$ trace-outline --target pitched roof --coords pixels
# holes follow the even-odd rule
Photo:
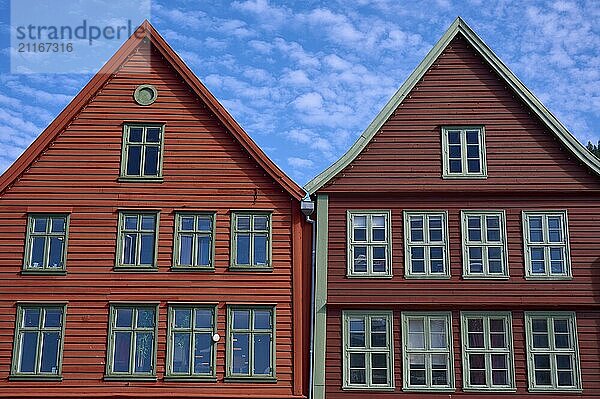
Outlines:
[[[491,67],[506,83],[511,90],[516,94],[571,153],[593,172],[600,176],[600,161],[583,146],[567,129],[535,96],[493,52],[462,19],[458,17],[422,61],[345,154],[334,163],[305,185],[305,189],[309,194],[313,194],[333,179],[352,162],[360,154],[427,71],[433,64],[456,35],[461,34],[474,49],[488,62]]]
[[[147,38],[196,94],[216,116],[225,127],[240,143],[244,148],[274,180],[278,182],[285,191],[298,200],[304,197],[305,191],[284,173],[258,146],[220,103],[149,22],[145,20],[132,35],[107,62],[89,82],[11,166],[0,176],[0,194],[15,182],[21,175],[43,152],[89,102],[118,69],[136,47]]]

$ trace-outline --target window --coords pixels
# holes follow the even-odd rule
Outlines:
[[[409,391],[439,390],[454,391],[454,379],[451,316],[451,312],[430,313],[402,312],[403,352],[404,390]]]
[[[344,364],[343,387],[347,389],[367,389],[394,388],[393,369],[393,352],[392,311],[376,312],[344,311],[342,316],[343,322],[343,360]]]
[[[390,225],[391,215],[391,211],[348,211],[347,217],[348,229],[348,276],[361,276],[365,277],[386,276],[391,276],[391,229]]]
[[[442,134],[443,172],[443,178],[487,178],[484,126],[472,126],[470,127],[442,127]]]
[[[237,378],[275,379],[275,307],[228,307],[227,369],[227,377]]]
[[[169,323],[167,357],[167,376],[181,378],[215,377],[215,361],[216,352],[212,338],[216,331],[216,307],[203,305],[172,305],[169,309]]]
[[[201,213],[197,214],[189,213],[177,213],[175,216],[174,268],[212,269],[214,267],[213,263],[214,245],[214,214]]]
[[[536,212],[523,212],[524,243],[525,247],[526,278],[535,279],[571,279],[570,254],[566,211]]]
[[[463,261],[463,277],[468,278],[505,278],[509,276],[508,265],[508,253],[506,241],[505,218],[504,212],[500,211],[462,211]]]
[[[164,132],[164,125],[158,124],[125,124],[124,129],[121,164],[121,178],[130,179],[159,180],[162,176],[162,167]]]
[[[556,391],[581,390],[581,380],[579,364],[578,344],[575,312],[553,312],[549,313],[539,312],[525,312],[527,348],[529,391]]]
[[[461,312],[463,355],[463,390],[491,390],[495,391],[504,390],[515,390],[513,363],[512,334],[512,320],[510,312],[479,313],[475,312]]]
[[[447,216],[446,212],[404,212],[405,228],[405,276],[408,278],[450,278],[448,254],[447,227]]]
[[[231,266],[239,268],[271,268],[271,214],[263,212],[232,212],[232,239]]]
[[[11,371],[11,379],[25,378],[40,379],[61,379],[62,369],[62,354],[65,323],[64,319],[66,312],[66,304],[19,304],[17,308],[16,326]]]
[[[109,344],[107,354],[107,378],[142,378],[155,379],[157,321],[158,305],[113,304],[110,309],[109,332]]]
[[[145,211],[137,212],[119,212],[119,230],[117,248],[117,260],[116,267],[123,269],[157,268],[156,260],[157,254],[159,212],[149,212]]]
[[[61,214],[29,214],[28,219],[26,244],[23,270],[27,272],[64,272],[66,268],[67,240],[68,234],[69,215]]]

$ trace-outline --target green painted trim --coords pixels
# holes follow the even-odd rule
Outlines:
[[[483,311],[464,311],[460,313],[461,321],[461,335],[463,374],[463,391],[468,392],[487,392],[491,391],[496,392],[516,392],[514,357],[512,318],[511,312],[491,311],[487,312]],[[469,369],[469,364],[468,357],[469,351],[479,354],[484,354],[487,359],[485,363],[486,367],[485,371],[486,375],[486,379],[490,383],[486,386],[471,386],[468,381]],[[496,386],[492,385],[492,378],[491,359],[488,358],[493,354],[508,354],[507,370],[508,374],[508,385],[504,386]],[[501,318],[505,320],[507,342],[506,343],[507,349],[503,350],[491,348],[490,339],[490,329],[489,318]],[[480,318],[483,320],[484,348],[480,348],[468,349],[468,318]]]
[[[462,34],[473,48],[486,60],[491,67],[532,111],[573,155],[596,174],[600,176],[600,161],[583,146],[567,129],[535,96],[471,29],[462,18],[457,17],[448,29],[375,118],[348,151],[333,164],[305,185],[305,190],[310,194],[314,193],[330,181],[353,161],[364,149],[427,71],[442,53],[451,40],[458,34]]]
[[[408,392],[455,392],[454,351],[452,325],[452,312],[401,312],[402,341],[402,367],[403,373],[402,377],[403,385],[402,390]],[[426,358],[426,380],[431,380],[431,361],[428,355],[437,354],[446,354],[448,357],[448,385],[444,386],[431,385],[431,381],[425,386],[410,386],[410,376],[409,357],[411,353],[425,354]],[[424,319],[424,349],[408,349],[408,322],[410,318]],[[430,323],[430,319],[441,319],[442,317],[446,323],[446,349],[437,348],[432,349],[430,343]],[[428,362],[430,367],[427,367]]]
[[[226,362],[225,378],[230,381],[271,381],[276,382],[276,362],[277,360],[276,355],[277,351],[276,342],[276,305],[227,305]],[[267,330],[254,330],[254,312],[257,310],[270,310],[272,319],[271,340],[271,375],[259,374],[255,375],[253,371],[254,359],[254,341],[252,338],[255,333],[264,334],[268,333]],[[234,332],[246,333],[250,334],[249,343],[249,359],[248,374],[235,374],[232,372],[233,362],[233,336]],[[234,331],[232,312],[236,310],[249,310],[249,329],[238,329]]]
[[[113,302],[109,304],[109,312],[107,344],[105,372],[104,379],[118,381],[137,380],[152,381],[156,380],[157,358],[158,325],[159,321],[159,304],[154,302],[148,303]],[[115,330],[116,312],[120,308],[129,308],[133,309],[131,327],[127,328],[123,327],[117,327],[122,331],[131,331],[131,340],[129,360],[130,362],[130,372],[125,373],[113,371],[114,349],[114,332],[120,330]],[[146,332],[153,331],[153,358],[152,371],[149,373],[135,373],[135,367],[134,354],[136,331],[142,331]],[[153,309],[155,313],[154,329],[136,327],[139,309]]]
[[[461,210],[461,230],[462,238],[461,243],[462,249],[463,271],[462,275],[463,279],[509,279],[508,245],[506,223],[506,216],[504,210]],[[483,273],[470,273],[469,268],[469,261],[468,250],[470,246],[477,247],[482,247],[484,250],[488,246],[502,246],[502,259],[503,273],[497,273],[493,274],[489,273],[489,260],[485,251],[482,250]],[[484,223],[485,216],[498,216],[499,218],[501,239],[500,243],[495,243],[491,244],[487,243],[487,223]],[[481,241],[470,242],[468,237],[468,225],[467,220],[468,216],[479,216],[481,221]]]
[[[273,377],[250,377],[226,376],[228,377],[224,377],[223,381],[230,383],[250,383],[248,382],[255,383],[277,383],[277,378]]]
[[[528,382],[528,391],[533,392],[582,392],[582,380],[578,339],[576,313],[560,311],[556,312],[531,311],[524,313],[527,356]],[[575,385],[571,387],[558,387],[557,382],[555,360],[551,357],[551,370],[552,386],[535,387],[535,370],[533,366],[533,356],[537,353],[546,353],[551,354],[555,353],[562,354],[573,354],[574,358],[573,368]],[[537,349],[533,349],[532,318],[543,318],[553,323],[554,318],[568,319],[570,330],[570,340],[573,344],[573,349],[565,350]],[[554,347],[554,329],[548,329],[549,334],[548,338],[550,348]]]
[[[236,211],[232,211],[230,215],[230,270],[257,271],[272,271],[273,266],[272,255],[272,219],[273,221],[272,211],[258,210],[240,210]],[[254,231],[254,220],[253,216],[267,216],[268,220],[268,239],[267,265],[254,265],[254,242],[253,237],[255,232],[263,233],[266,232],[262,230]],[[237,243],[236,238],[238,233],[236,225],[237,218],[241,216],[250,216],[250,230],[241,230],[245,233],[250,234],[250,265],[245,265],[237,264]]]
[[[134,91],[133,96],[136,103],[143,106],[148,106],[154,103],[156,100],[158,96],[158,92],[155,86],[150,84],[144,84],[137,86],[135,90]],[[153,97],[149,100],[147,101],[142,98],[140,93],[144,89],[150,89],[153,93]]]
[[[573,278],[572,273],[570,243],[570,238],[568,224],[568,215],[567,210],[534,210],[530,211],[522,211],[523,254],[524,254],[525,280],[570,280]],[[551,243],[546,239],[541,243],[529,243],[529,216],[540,216],[543,218],[542,223],[542,232],[545,239],[548,233],[547,220],[548,216],[558,216],[562,219],[563,225],[564,244],[556,243]],[[549,250],[551,246],[565,248],[565,274],[553,274],[551,268]],[[531,255],[529,250],[529,246],[544,247],[545,258],[545,267],[546,273],[542,275],[537,275],[532,273]]]
[[[403,210],[404,238],[405,271],[404,276],[407,279],[449,279],[451,276],[451,272],[449,244],[448,213],[446,210]],[[429,234],[429,229],[427,221],[429,216],[442,216],[442,226],[443,240],[440,245],[431,245],[430,241],[425,239]],[[438,273],[434,274],[429,272],[431,265],[429,251],[426,250],[430,246],[443,246],[444,250],[444,273]],[[421,244],[419,242],[412,244],[410,237],[410,227],[409,216],[423,216],[423,228],[424,240]],[[411,273],[411,249],[413,246],[420,247],[424,247],[424,262],[425,272],[421,274]]]
[[[394,344],[393,311],[381,310],[344,310],[341,317],[342,325],[342,356],[343,366],[342,389],[347,390],[392,390],[395,388],[394,355]],[[388,384],[374,384],[371,382],[372,376],[372,363],[371,352],[387,352],[388,359],[387,376]],[[365,384],[350,384],[350,353],[354,353],[365,354]],[[361,348],[351,348],[349,344],[350,340],[349,322],[352,317],[363,318],[365,326],[365,345]],[[371,344],[371,318],[384,318],[387,320],[386,325],[386,330],[387,346],[373,348]]]
[[[170,303],[167,310],[168,314],[167,323],[167,350],[165,370],[165,378],[170,378],[174,380],[188,380],[192,381],[201,380],[216,380],[217,343],[212,341],[212,337],[217,331],[217,323],[218,309],[217,304],[206,304],[198,303],[194,304],[188,303]],[[191,315],[190,328],[184,329],[177,329],[178,332],[189,332],[191,337],[190,342],[190,372],[185,374],[181,373],[175,374],[172,369],[173,357],[173,346],[174,324],[175,320],[174,313],[175,309],[190,309]],[[192,354],[195,349],[195,332],[207,333],[209,329],[195,327],[195,309],[207,309],[212,311],[212,328],[210,329],[211,335],[211,372],[206,374],[193,373],[193,367],[194,363]]]
[[[487,173],[486,147],[485,140],[485,127],[482,125],[476,125],[472,126],[442,126],[441,131],[442,153],[442,179],[487,179]],[[469,130],[478,130],[479,143],[480,173],[469,173],[467,167],[467,154],[466,131]],[[459,130],[461,139],[461,154],[464,158],[461,156],[461,167],[463,171],[460,173],[452,173],[449,169],[449,152],[448,131],[451,130]]]
[[[51,381],[62,380],[62,371],[64,340],[66,326],[67,306],[67,302],[22,302],[16,304],[16,312],[11,365],[9,379],[14,380],[28,380]],[[40,335],[38,335],[37,345],[34,369],[36,370],[32,373],[18,372],[19,366],[21,349],[20,334],[25,309],[31,308],[36,308],[40,309],[40,314],[37,328],[32,329],[39,332],[48,331],[60,331],[60,340],[58,352],[57,365],[57,373],[44,373],[37,371],[40,367],[41,359],[42,340]],[[56,328],[43,327],[46,311],[49,309],[61,309],[62,311],[60,330]]]
[[[68,244],[70,217],[70,213],[29,213],[27,221],[24,254],[21,274],[66,274],[68,248]],[[62,253],[63,266],[59,268],[44,267],[40,268],[29,267],[31,256],[33,236],[42,236],[46,237],[43,264],[49,260],[50,246],[48,237],[63,237],[63,255]],[[63,234],[57,233],[50,233],[51,225],[51,218],[65,218],[65,230]],[[47,219],[46,232],[42,234],[40,233],[33,233],[33,219],[40,216]]]
[[[129,182],[136,182],[140,181],[147,182],[161,182],[163,175],[164,145],[165,127],[165,123],[123,123],[122,143],[121,152],[120,173],[118,181]],[[145,140],[145,129],[149,127],[161,127],[159,148],[158,175],[144,176],[145,155],[145,151],[143,151],[146,145]],[[135,144],[142,147],[142,151],[140,166],[140,176],[129,175],[126,173],[128,149],[130,145],[128,137],[128,132],[131,127],[136,127],[143,128],[144,132],[142,134],[142,142]],[[154,143],[152,146],[156,146]]]
[[[114,271],[134,272],[139,271],[145,272],[150,271],[158,271],[158,255],[160,211],[150,210],[120,210],[118,213],[118,220],[117,241],[115,257],[115,264]],[[123,246],[124,237],[125,216],[138,216],[141,230],[141,216],[149,214],[155,215],[154,254],[153,264],[148,266],[144,265],[122,264],[124,245]],[[136,240],[136,254],[135,258],[139,261],[140,259],[141,243]]]
[[[134,183],[145,182],[149,183],[152,182],[161,182],[165,181],[163,177],[119,177],[116,181],[123,182],[130,182]]]
[[[325,375],[327,312],[326,304],[327,302],[327,287],[328,239],[328,205],[329,199],[327,194],[317,194],[316,203],[316,218],[317,222],[316,241],[315,284],[314,300],[315,306],[313,348],[313,386],[308,388],[313,391],[313,399],[325,399]]]
[[[174,226],[173,253],[172,264],[172,270],[201,271],[213,271],[214,269],[216,228],[216,212],[195,212],[175,211]],[[205,235],[210,233],[211,245],[210,261],[208,266],[200,265],[194,265],[197,261],[196,253],[197,248],[198,236],[203,234]],[[187,216],[194,217],[194,226],[197,226],[197,221],[199,216],[208,216],[211,220],[211,230],[201,231],[195,227],[194,231],[186,232],[182,232],[180,229],[180,224],[182,216]],[[183,234],[193,235],[192,252],[192,265],[187,265],[183,266],[179,265],[179,258],[180,236]]]
[[[347,226],[346,245],[347,271],[346,276],[353,278],[391,278],[393,274],[392,265],[393,258],[392,257],[391,210],[347,210],[347,215],[346,220]],[[367,248],[367,273],[354,272],[353,267],[354,261],[353,252],[353,246],[363,246]],[[355,242],[353,239],[353,223],[352,216],[367,216],[367,222],[366,228],[367,232],[367,240],[362,242]],[[370,237],[372,230],[372,217],[373,215],[384,216],[385,220],[385,228],[386,240],[382,242],[372,241],[372,237]],[[372,246],[386,246],[386,272],[373,272],[373,261]]]

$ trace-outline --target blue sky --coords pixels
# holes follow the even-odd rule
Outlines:
[[[251,136],[278,165],[300,184],[304,184],[346,151],[459,14],[511,69],[572,132],[582,142],[600,140],[600,2],[596,0],[572,2],[568,1],[444,0],[415,2],[394,0],[318,1],[279,2],[263,0],[240,0],[231,2],[208,0],[152,1],[151,22]],[[9,74],[9,0],[0,0],[0,120],[0,173],[7,168],[92,77],[88,74]]]

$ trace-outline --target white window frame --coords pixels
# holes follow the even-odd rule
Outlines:
[[[525,313],[525,329],[527,346],[528,390],[531,392],[581,392],[582,388],[580,358],[577,329],[576,312],[552,312],[534,311]],[[562,387],[558,386],[558,379],[556,363],[556,355],[565,354],[573,355],[573,379],[574,385],[570,387]],[[552,386],[536,386],[535,378],[534,357],[537,354],[546,354],[550,355],[550,369],[552,382]],[[533,348],[532,320],[536,318],[543,318],[547,320],[547,324],[551,324],[552,328],[548,330],[548,335],[549,349]],[[572,343],[572,348],[555,348],[554,329],[554,319],[567,319],[569,328],[569,338]]]
[[[522,218],[524,250],[525,272],[525,278],[531,280],[572,280],[572,275],[568,221],[568,215],[566,210],[536,210],[532,211],[522,211]],[[564,253],[565,273],[562,274],[552,273],[551,269],[550,252],[550,247],[560,247],[564,248]],[[562,221],[562,227],[563,243],[549,242],[548,217],[560,217]],[[532,270],[531,247],[544,247],[545,274],[534,274]],[[529,221],[531,216],[538,216],[542,217],[542,225],[543,243],[534,243],[530,242],[530,223]]]
[[[376,278],[374,277],[387,278],[392,277],[392,253],[391,214],[391,210],[347,210],[347,277],[363,277]],[[363,246],[367,248],[367,272],[356,272],[354,269],[354,246]],[[385,219],[385,241],[373,241],[372,232],[372,216],[383,216]],[[373,271],[373,247],[385,247],[386,261],[386,270],[383,272],[377,272]],[[365,216],[367,220],[366,228],[367,232],[366,241],[354,241],[354,217]]]
[[[462,243],[463,269],[463,278],[468,279],[509,279],[509,274],[508,250],[506,226],[506,216],[504,210],[461,210]],[[489,261],[487,247],[498,247],[502,247],[501,253],[502,257],[502,273],[490,273],[489,268]],[[472,247],[482,247],[482,253],[483,273],[471,273],[469,265],[470,258],[468,250]],[[487,225],[486,216],[496,216],[499,218],[500,238],[500,242],[489,242],[487,239]],[[476,216],[480,217],[481,241],[469,241],[468,217]]]
[[[382,390],[393,391],[395,386],[394,375],[394,358],[393,311],[344,310],[342,313],[342,350],[343,364],[342,389],[347,390]],[[388,360],[387,379],[389,384],[371,384],[371,353],[386,353]],[[350,383],[350,353],[365,353],[365,384]],[[353,317],[357,318],[362,316],[365,320],[365,347],[358,348],[350,347],[350,319]],[[371,318],[385,318],[387,330],[386,333],[387,343],[387,347],[371,347]]]
[[[442,161],[443,167],[442,178],[447,179],[487,179],[487,167],[485,143],[485,127],[481,125],[475,125],[473,126],[444,126],[441,128],[442,132]],[[479,150],[480,172],[468,172],[466,131],[478,130],[478,134]],[[461,172],[450,172],[450,156],[448,135],[449,131],[459,131],[460,136],[461,154]]]
[[[403,391],[424,392],[430,391],[445,392],[455,392],[454,351],[452,325],[452,312],[402,312],[401,317],[403,350],[402,354],[403,362]],[[442,386],[432,385],[432,375],[431,354],[448,355],[448,385]],[[424,386],[414,386],[410,384],[410,354],[421,354],[425,355],[425,368],[427,384]],[[446,324],[446,333],[447,345],[446,349],[436,348],[431,348],[430,319],[444,319]],[[409,319],[424,319],[424,340],[425,348],[421,349],[413,348],[409,348]]]
[[[511,312],[485,312],[469,311],[467,312],[461,312],[461,328],[462,350],[463,378],[463,390],[476,392],[483,391],[495,391],[512,392],[516,391],[512,323],[512,317]],[[488,382],[486,386],[475,385],[471,385],[469,381],[469,354],[473,353],[478,354],[483,354],[485,358],[485,367],[486,379]],[[498,354],[507,355],[507,371],[508,385],[500,386],[493,385],[492,374],[492,364],[491,355]],[[468,342],[468,318],[483,319],[484,348],[469,348]],[[504,319],[506,329],[505,333],[506,343],[506,348],[492,348],[490,340],[490,319]]]
[[[449,279],[451,275],[450,270],[449,248],[448,215],[447,211],[404,211],[403,215],[404,221],[405,272],[405,278],[420,279]],[[443,259],[444,273],[430,273],[431,267],[429,247],[443,247]],[[442,216],[442,241],[438,241],[432,242],[429,238],[429,225],[428,221],[431,216]],[[414,247],[424,247],[424,253],[425,273],[414,273],[412,270],[412,254],[411,249]],[[410,218],[413,216],[419,216],[423,217],[423,242],[413,242],[411,237]]]

